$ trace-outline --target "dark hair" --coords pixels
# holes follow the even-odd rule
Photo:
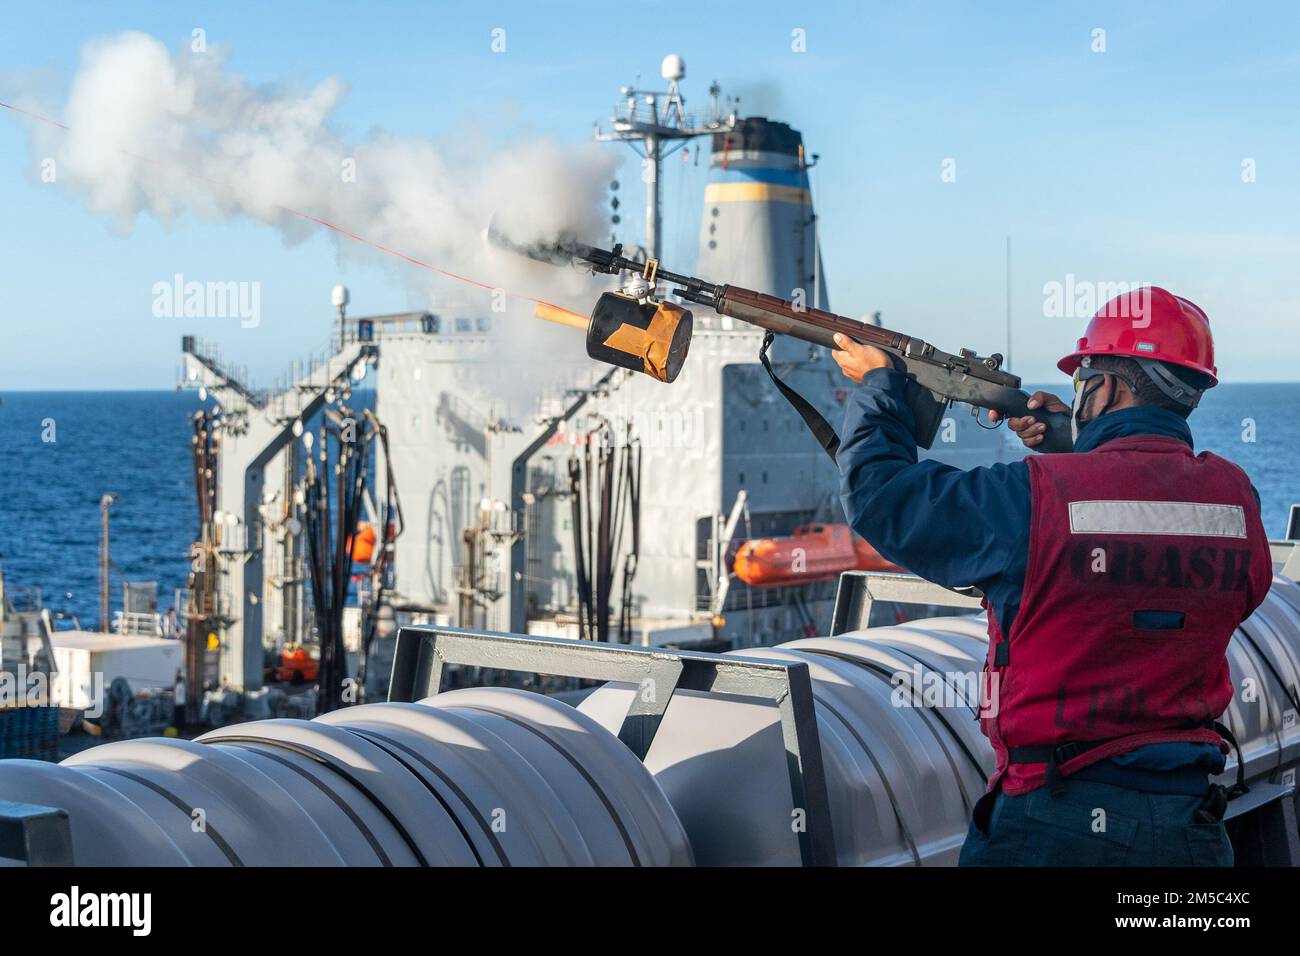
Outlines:
[[[1133,358],[1128,357],[1099,355],[1091,357],[1090,367],[1112,372],[1124,378],[1133,392],[1135,400],[1139,405],[1160,407],[1186,418],[1193,409],[1168,397]],[[1162,363],[1165,368],[1190,387],[1203,390],[1209,386],[1209,380],[1198,372],[1168,363]]]

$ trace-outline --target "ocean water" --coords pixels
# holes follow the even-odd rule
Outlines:
[[[1290,505],[1300,503],[1300,383],[1234,384],[1228,383],[1209,390],[1189,419],[1197,451],[1211,451],[1237,463],[1246,471],[1260,495],[1264,527],[1270,538],[1280,538],[1285,534]],[[1069,399],[1068,383],[1063,386],[1027,386],[1032,389],[1042,388]]]
[[[0,557],[8,584],[40,585],[47,608],[77,616],[83,625],[93,627],[97,618],[100,497],[107,492],[119,496],[112,509],[113,608],[121,607],[122,580],[158,580],[160,610],[171,606],[174,591],[185,585],[188,547],[198,527],[190,453],[191,416],[201,406],[196,393],[167,391],[97,392],[0,392]],[[1191,419],[1198,448],[1212,450],[1241,464],[1261,494],[1265,527],[1272,538],[1283,535],[1289,505],[1300,502],[1300,383],[1280,384],[1226,384],[1210,392]]]
[[[158,580],[160,610],[172,606],[174,590],[184,587],[188,570],[188,549],[198,525],[191,456],[192,417],[201,404],[195,391],[0,392],[0,556],[7,584],[39,585],[47,608],[77,615],[82,625],[93,629],[98,617],[98,558],[100,534],[100,498],[108,492],[119,497],[111,509],[112,608],[122,607],[122,580]]]

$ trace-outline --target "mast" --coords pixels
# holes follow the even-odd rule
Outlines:
[[[667,91],[649,91],[626,85],[620,89],[624,101],[616,107],[610,121],[612,132],[605,133],[596,125],[595,139],[600,142],[626,141],[643,159],[642,177],[646,187],[645,243],[648,257],[659,258],[661,250],[661,233],[662,161],[682,147],[688,139],[733,129],[735,122],[734,111],[723,117],[719,110],[718,100],[719,88],[716,82],[710,85],[711,105],[708,118],[701,124],[685,112],[685,101],[678,84],[685,76],[685,63],[679,55],[670,54],[661,61],[661,76],[669,83]]]
[[[111,493],[102,495],[100,503],[101,513],[100,579],[99,631],[107,634],[110,629],[110,519],[110,507],[117,499],[117,495]]]
[[[1008,234],[1006,239],[1006,348],[1004,366],[1008,368],[1012,367],[1012,317],[1011,294],[1012,277],[1011,268],[1011,238]]]

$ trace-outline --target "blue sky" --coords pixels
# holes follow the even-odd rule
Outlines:
[[[59,103],[86,40],[134,28],[179,46],[197,26],[232,51],[229,68],[254,82],[311,84],[333,74],[350,86],[337,123],[353,139],[380,129],[411,136],[437,136],[473,115],[506,143],[523,132],[582,142],[608,114],[621,84],[655,80],[663,53],[685,57],[689,106],[702,107],[710,79],[741,96],[741,111],[789,121],[822,158],[813,178],[832,308],[849,315],[882,310],[887,325],[915,332],[946,348],[1001,349],[1004,339],[1004,243],[1013,237],[1014,369],[1031,381],[1049,381],[1082,322],[1042,314],[1046,282],[1152,281],[1198,301],[1212,317],[1225,380],[1295,380],[1300,321],[1300,122],[1300,6],[1280,3],[891,3],[659,2],[622,16],[588,3],[65,3],[46,9],[31,5],[10,13],[0,38],[0,101],[33,89]],[[0,118],[0,388],[168,387],[175,382],[181,334],[197,330],[264,382],[329,338],[331,285],[347,282],[356,314],[423,306],[384,262],[340,262],[326,234],[290,248],[262,225],[181,220],[168,230],[146,219],[124,240],[65,192],[38,181],[24,124],[4,114]],[[262,285],[262,325],[242,331],[236,321],[197,328],[151,315],[152,285],[179,272],[197,278],[255,277]],[[705,167],[673,162],[665,184],[666,259],[693,267]],[[625,225],[637,222],[640,196],[626,189]],[[490,52],[494,27],[507,29],[507,53]],[[957,181],[941,182],[941,162],[956,159]],[[794,29],[806,31],[807,53],[791,52]],[[1092,52],[1095,28],[1105,29],[1106,52]],[[1255,162],[1256,182],[1242,182],[1244,160]],[[630,164],[622,180],[638,183]]]

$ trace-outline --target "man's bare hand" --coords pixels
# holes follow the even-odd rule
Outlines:
[[[892,367],[893,363],[883,351],[872,346],[858,343],[839,332],[833,337],[837,347],[831,354],[844,374],[856,383],[860,383],[867,372],[877,368]]]
[[[1008,418],[1008,427],[1016,433],[1027,448],[1034,448],[1042,443],[1048,426],[1030,416]],[[1047,411],[1070,413],[1071,408],[1055,396],[1043,391],[1036,391],[1030,398],[1027,404],[1030,409],[1045,407]],[[989,411],[989,420],[996,422],[1002,417],[996,411]]]

